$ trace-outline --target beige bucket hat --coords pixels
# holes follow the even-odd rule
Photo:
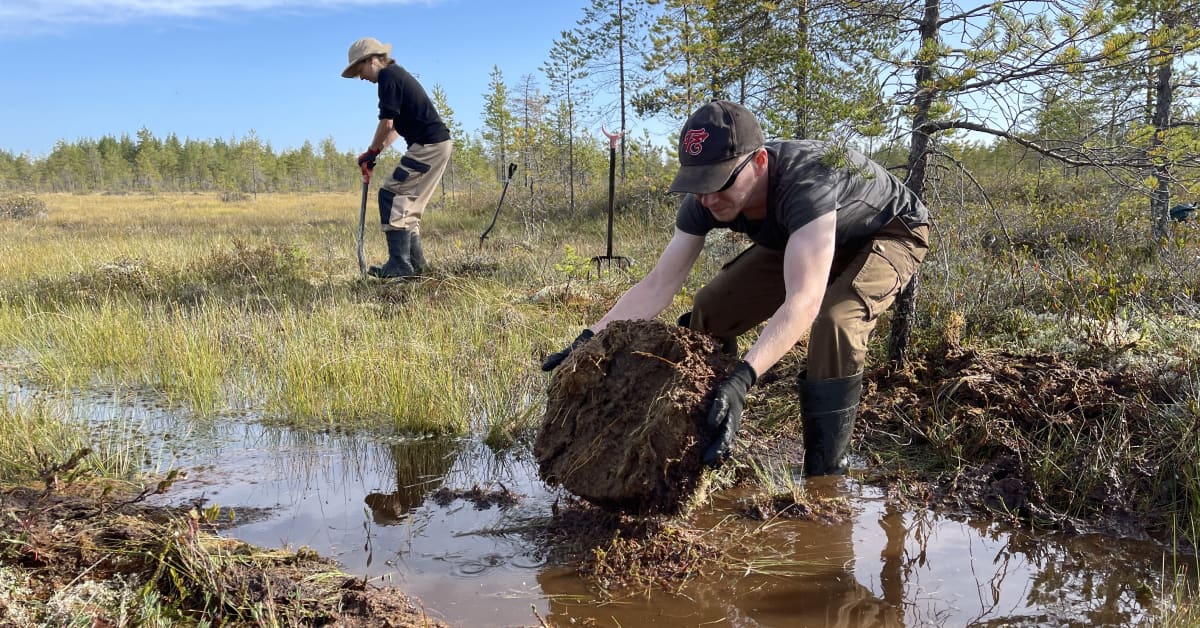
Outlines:
[[[342,73],[342,77],[347,78],[352,78],[357,75],[354,70],[354,66],[368,56],[379,54],[390,55],[392,48],[392,44],[385,44],[374,38],[366,37],[358,40],[351,44],[348,54],[348,59],[349,63]]]

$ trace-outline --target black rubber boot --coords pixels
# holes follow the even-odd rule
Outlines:
[[[383,231],[387,243],[389,258],[386,263],[381,266],[371,266],[368,270],[369,275],[382,278],[399,278],[416,276],[410,259],[411,249],[411,233],[406,230]]]
[[[813,381],[801,377],[799,384],[802,407],[804,453],[804,472],[806,476],[835,475],[845,474],[848,469],[848,451],[862,390],[862,372],[854,375],[841,378]]]
[[[424,272],[428,266],[424,256],[419,233],[411,233],[410,257],[411,265],[416,274],[420,274]]]

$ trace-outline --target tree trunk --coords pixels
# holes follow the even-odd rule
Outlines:
[[[918,55],[922,60],[916,68],[915,83],[917,90],[915,101],[916,108],[912,125],[913,131],[908,160],[908,172],[905,184],[918,198],[923,198],[931,139],[925,128],[936,95],[932,82],[936,62],[925,55]],[[891,330],[888,355],[893,368],[900,368],[904,365],[915,314],[916,295],[920,274],[919,270],[895,301]],[[922,50],[938,43],[938,24],[940,13],[939,0],[925,0],[924,13],[920,26]]]
[[[626,144],[624,132],[627,127],[625,60],[625,45],[624,0],[618,0],[618,27],[619,31],[618,44],[620,116],[621,127],[617,130],[622,133],[620,138],[621,174],[622,186],[626,179]]]
[[[809,71],[808,62],[802,63],[796,63],[798,70],[797,74],[798,82],[797,87],[800,105],[795,112],[795,138],[800,139],[809,139],[808,121],[810,117],[808,109],[810,101],[809,94]],[[806,53],[810,53],[811,42],[809,35],[809,8],[806,0],[798,3],[797,27],[796,38],[801,49]]]
[[[1173,74],[1174,54],[1167,54],[1159,63],[1155,76],[1153,122],[1155,130],[1150,149],[1150,160],[1154,164],[1154,174],[1156,181],[1156,186],[1151,195],[1150,204],[1152,230],[1151,237],[1154,242],[1160,242],[1168,236],[1169,224],[1170,184],[1172,179],[1171,164],[1166,158],[1155,154],[1164,141],[1164,134],[1168,132],[1171,122],[1171,109],[1173,102],[1173,89],[1172,80]],[[1168,22],[1167,27],[1175,26]]]

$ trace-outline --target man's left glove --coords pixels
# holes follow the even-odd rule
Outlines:
[[[381,153],[379,150],[369,149],[357,156],[357,162],[360,166],[364,178],[368,177],[370,172],[375,168],[377,156]]]
[[[562,350],[547,357],[541,367],[543,371],[548,372],[553,370],[567,358],[572,351],[592,338],[594,334],[591,330],[585,328],[572,343]]]
[[[752,366],[742,360],[730,375],[718,384],[707,418],[707,425],[716,432],[713,441],[705,452],[703,460],[707,466],[717,467],[729,457],[739,428],[747,391],[756,382],[757,376]]]

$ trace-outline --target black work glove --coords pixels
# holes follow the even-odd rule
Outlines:
[[[567,358],[572,351],[592,338],[595,334],[589,329],[584,329],[572,343],[562,350],[547,357],[541,367],[543,371],[551,371]]]
[[[707,418],[707,425],[716,431],[712,442],[704,454],[703,462],[709,467],[717,467],[727,459],[732,451],[743,410],[748,389],[756,382],[757,374],[747,362],[741,361],[730,375],[718,384]]]

